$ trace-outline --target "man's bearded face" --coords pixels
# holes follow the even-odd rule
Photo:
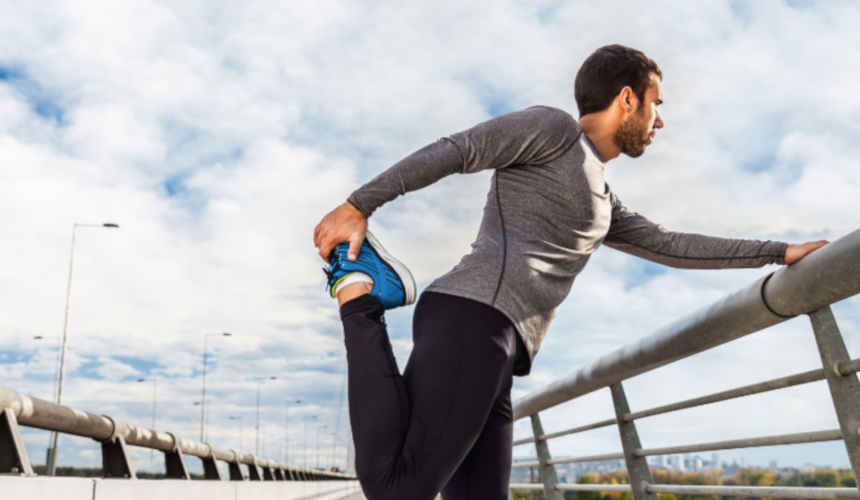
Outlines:
[[[651,139],[654,135],[651,122],[643,113],[645,106],[640,106],[638,110],[625,121],[618,129],[614,137],[615,143],[624,154],[634,158],[641,156],[644,152],[647,145],[651,144]]]

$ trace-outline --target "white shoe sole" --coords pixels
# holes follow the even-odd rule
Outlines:
[[[414,303],[417,293],[417,288],[415,280],[410,271],[404,264],[387,252],[376,237],[370,231],[366,231],[365,240],[377,253],[382,260],[391,266],[403,284],[405,298],[404,305],[409,305]]]

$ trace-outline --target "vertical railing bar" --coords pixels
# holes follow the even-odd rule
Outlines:
[[[860,478],[860,435],[857,430],[860,426],[860,383],[856,373],[844,374],[840,371],[840,363],[846,363],[850,360],[844,340],[832,311],[828,305],[809,314],[815,338],[821,358],[826,378],[842,433],[843,439],[855,477]]]
[[[637,455],[636,451],[641,449],[641,444],[634,420],[626,421],[623,416],[631,412],[621,382],[610,386],[612,398],[618,422],[618,427],[623,449],[631,489],[635,500],[657,500],[657,495],[647,492],[647,486],[653,482],[650,471],[645,457]]]
[[[548,448],[548,444],[538,413],[531,415],[531,420],[536,449],[539,465],[540,476],[544,486],[544,496],[546,500],[564,500],[561,492],[556,488],[558,480],[554,465],[550,464],[551,456]]]

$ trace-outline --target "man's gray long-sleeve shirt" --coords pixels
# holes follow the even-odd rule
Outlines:
[[[527,365],[516,368],[517,375],[527,373],[559,305],[568,294],[574,280],[592,254],[602,243],[630,254],[673,267],[707,269],[733,267],[757,267],[770,263],[783,263],[787,244],[779,242],[719,238],[687,233],[670,232],[625,207],[604,182],[604,165],[570,114],[552,107],[536,106],[489,120],[465,131],[446,137],[411,154],[351,194],[347,200],[369,218],[375,209],[399,195],[426,186],[447,175],[495,169],[478,234],[470,252],[451,271],[434,281],[427,290],[469,298],[496,308],[512,321],[530,354]]]

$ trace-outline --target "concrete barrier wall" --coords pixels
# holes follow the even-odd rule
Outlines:
[[[335,500],[360,493],[360,487],[356,481],[262,482],[239,482],[194,480],[190,481],[174,480],[141,480],[39,477],[35,478],[9,477],[0,477],[0,498],[83,500],[166,500],[171,499],[194,500],[238,500],[301,499],[318,497],[322,500]]]
[[[0,477],[0,498],[7,499],[49,499],[60,498],[64,500],[92,500],[94,496],[94,487],[92,479],[82,478],[66,478],[36,477],[32,478],[14,477]]]

